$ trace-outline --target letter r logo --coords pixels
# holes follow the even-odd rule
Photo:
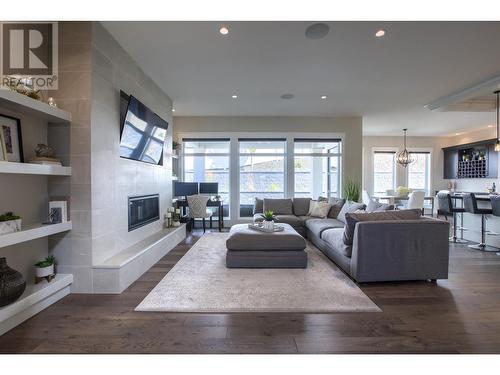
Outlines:
[[[53,69],[53,47],[53,35],[54,31],[52,23],[4,23],[2,31],[3,59],[2,63],[4,75],[13,75],[17,74],[24,75],[50,75],[54,74]]]

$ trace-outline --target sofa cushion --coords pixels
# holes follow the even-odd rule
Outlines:
[[[307,220],[305,224],[308,229],[315,235],[320,238],[323,231],[327,229],[334,228],[343,228],[345,224],[339,221],[340,220],[325,218],[327,219],[310,218],[312,219]]]
[[[346,201],[342,207],[337,217],[337,220],[339,220],[345,224],[347,222],[346,221],[345,217],[346,213],[352,213],[359,210],[363,210],[366,208],[365,204],[351,201]]]
[[[306,221],[312,218],[310,217],[312,216],[305,215],[302,215],[298,216],[299,218],[303,222],[303,226],[305,226]]]
[[[290,225],[293,227],[299,227],[304,225],[304,222],[298,217],[294,215],[275,215],[277,224],[285,223]]]
[[[285,224],[282,232],[268,233],[258,231],[248,228],[248,224],[236,224],[231,227],[228,237],[226,241],[226,246],[228,250],[243,251],[248,251],[255,250],[259,251],[280,250],[290,251],[295,250],[302,250],[306,248],[306,240],[291,227]]]
[[[411,209],[407,210],[399,210],[364,213],[346,213],[346,224],[344,229],[344,233],[343,240],[346,245],[352,245],[354,236],[355,227],[358,222],[363,221],[376,221],[399,220],[397,221],[406,220],[414,220],[419,219],[422,213],[420,209]]]
[[[253,214],[263,213],[263,200],[259,198],[256,197],[254,200]]]
[[[270,210],[276,215],[293,215],[293,205],[291,199],[272,199],[264,198],[263,203],[263,208],[264,212]]]
[[[326,201],[315,201],[311,200],[308,215],[312,217],[322,218],[326,218],[329,212],[331,205]]]
[[[352,254],[352,245],[346,245],[343,240],[344,234],[344,228],[333,228],[331,229],[324,230],[321,236],[321,239],[329,244],[331,248],[340,253],[350,258]]]
[[[311,198],[293,198],[293,214],[297,216],[301,216],[306,215],[309,211],[309,209]]]
[[[390,204],[386,204],[371,200],[367,206],[365,210],[367,212],[376,212],[385,211],[394,210],[394,205]]]
[[[329,202],[331,205],[330,212],[329,210],[328,217],[330,218],[337,219],[338,215],[340,212],[345,202],[345,199],[341,198],[329,197]]]

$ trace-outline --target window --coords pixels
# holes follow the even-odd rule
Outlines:
[[[341,155],[341,144],[340,140],[334,139],[294,139],[294,197],[310,197],[316,200],[319,196],[330,197],[339,197]]]
[[[239,139],[239,173],[240,217],[251,217],[255,197],[264,198],[284,198],[285,194],[285,139]]]
[[[223,209],[225,217],[229,217],[229,201],[230,203],[229,184],[230,144],[229,139],[183,139],[183,181],[190,182],[218,182],[218,186],[219,194],[223,201]]]
[[[375,151],[373,155],[373,195],[384,195],[387,190],[395,190],[396,186],[396,176],[395,151]]]
[[[430,167],[431,157],[430,152],[410,152],[410,154],[417,160],[413,163],[407,166],[407,181],[408,187],[414,190],[422,190],[428,193],[430,192]]]

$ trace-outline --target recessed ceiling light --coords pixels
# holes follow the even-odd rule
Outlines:
[[[228,27],[224,26],[223,26],[219,29],[219,33],[222,35],[226,35],[230,32],[229,31]]]
[[[290,99],[294,98],[294,95],[290,93],[284,93],[286,94],[282,94],[281,97],[283,99]]]
[[[493,125],[488,125],[488,128],[493,128],[495,126]]]
[[[325,37],[328,33],[330,29],[330,28],[327,24],[323,23],[316,23],[311,25],[306,29],[305,34],[307,38],[312,39],[321,39]]]
[[[172,108],[172,112],[175,112],[175,110],[176,109]]]
[[[378,30],[377,30],[375,34],[375,36],[379,38],[385,36],[386,32],[386,30],[382,29]]]
[[[237,99],[239,97],[236,95],[232,95],[232,96],[233,99]]]
[[[455,133],[456,136],[461,135],[461,133]]]
[[[321,99],[325,100],[323,99],[327,99],[327,96],[326,95],[322,95],[321,98]]]

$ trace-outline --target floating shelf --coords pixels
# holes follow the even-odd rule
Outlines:
[[[71,230],[72,228],[72,222],[68,220],[68,222],[56,224],[39,224],[28,226],[24,229],[20,231],[3,235],[0,235],[0,248],[36,239]]]
[[[0,161],[0,173],[9,174],[18,174],[41,175],[64,176],[71,176],[71,167],[68,167],[56,165],[42,165],[38,164],[24,163],[10,162]]]
[[[6,332],[22,322],[35,315],[39,312],[70,293],[70,286],[73,281],[73,275],[69,274],[58,274],[50,283],[45,280],[38,284],[28,284],[24,293],[18,300],[6,306],[0,308],[0,335]]]
[[[51,123],[65,123],[69,124],[71,120],[71,114],[56,107],[53,107],[41,101],[33,99],[25,95],[23,95],[9,89],[0,89],[0,107],[8,109],[13,111],[40,118],[42,118]]]

